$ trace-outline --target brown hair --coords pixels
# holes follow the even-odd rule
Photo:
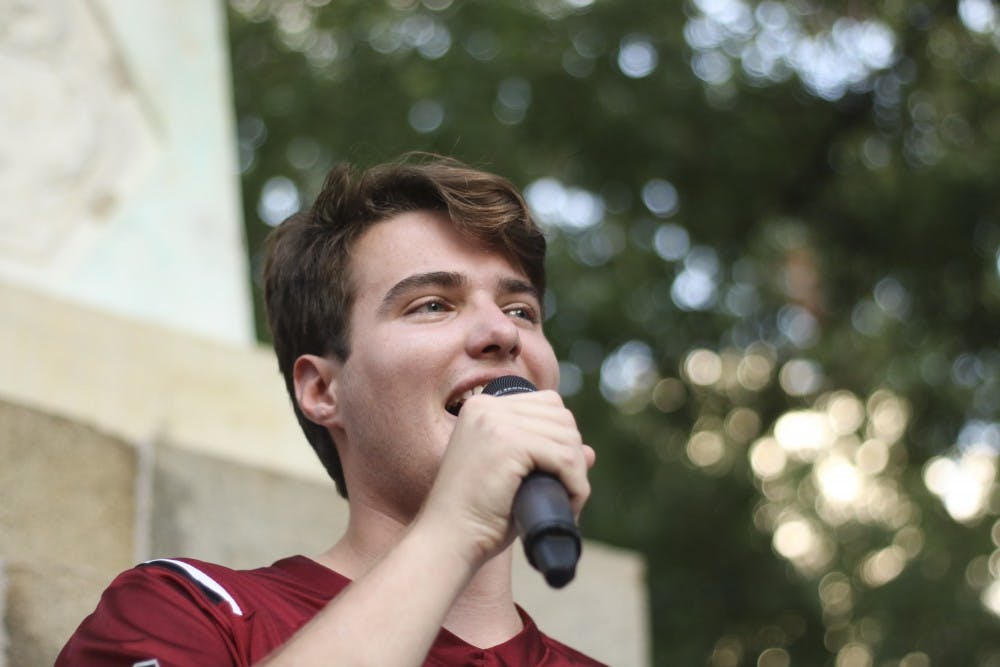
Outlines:
[[[521,195],[508,180],[441,156],[410,154],[395,162],[377,166],[359,174],[350,164],[332,169],[311,209],[294,214],[277,227],[267,239],[263,283],[267,316],[280,368],[301,428],[343,497],[348,495],[338,454],[327,429],[309,420],[300,409],[295,396],[293,369],[296,359],[306,353],[346,359],[349,355],[349,318],[356,291],[350,271],[350,254],[355,243],[370,226],[406,212],[425,210],[446,212],[458,231],[474,243],[501,254],[524,273],[541,295],[545,288],[544,258],[547,245],[543,234],[533,220]]]

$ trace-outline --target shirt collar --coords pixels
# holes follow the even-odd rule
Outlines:
[[[547,651],[542,634],[532,619],[520,606],[516,607],[524,626],[520,632],[506,641],[489,648],[480,648],[472,645],[445,629],[441,629],[428,656],[425,664],[430,665],[501,667],[520,667],[526,665],[538,665]]]

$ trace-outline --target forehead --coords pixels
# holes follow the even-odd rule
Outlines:
[[[454,271],[472,274],[488,272],[524,277],[524,273],[518,269],[503,255],[464,236],[457,230],[446,213],[435,211],[415,211],[401,214],[373,224],[361,235],[352,248],[350,266],[352,279],[360,298],[369,290],[383,288],[415,273],[438,271]]]

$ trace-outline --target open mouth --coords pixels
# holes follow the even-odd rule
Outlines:
[[[446,411],[455,416],[458,416],[459,412],[466,401],[473,396],[482,393],[485,386],[485,384],[481,385],[478,385],[462,393],[462,394],[451,401],[445,406]]]

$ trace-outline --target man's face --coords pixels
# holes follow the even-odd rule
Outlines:
[[[371,226],[354,245],[350,268],[356,295],[349,322],[349,357],[341,364],[336,382],[337,420],[334,436],[344,462],[351,501],[367,503],[403,522],[410,520],[429,490],[457,419],[455,413],[465,392],[475,391],[497,376],[514,374],[526,377],[542,389],[558,388],[558,362],[542,330],[540,299],[525,275],[499,254],[471,245],[457,233],[445,213],[409,212]]]

